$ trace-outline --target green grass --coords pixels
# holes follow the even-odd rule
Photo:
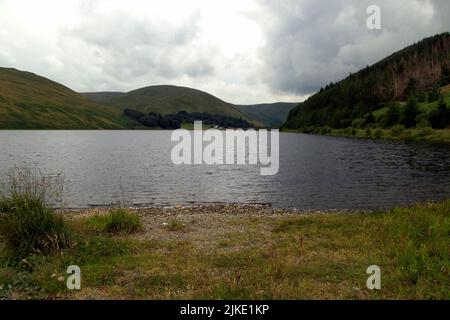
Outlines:
[[[0,266],[0,281],[3,285],[0,295],[5,298],[20,297],[43,298],[181,299],[450,299],[450,260],[448,248],[450,229],[450,200],[439,203],[430,203],[375,213],[342,213],[280,217],[229,217],[228,222],[219,222],[242,228],[236,233],[231,232],[220,237],[207,238],[207,232],[188,240],[168,240],[171,229],[163,228],[159,236],[153,239],[91,234],[83,234],[71,248],[58,255],[36,256],[28,261],[28,267],[16,267]],[[66,276],[65,269],[70,264],[78,264],[82,271],[82,291],[67,291],[59,278]],[[382,273],[382,289],[371,291],[366,288],[367,267],[374,264],[380,266]],[[202,246],[206,240],[213,240],[211,248]],[[82,224],[87,228],[88,220],[81,219]],[[77,227],[73,232],[81,232]]]
[[[4,238],[5,248],[12,263],[16,263],[21,259],[33,254],[48,254],[61,251],[65,248],[70,247],[71,243],[66,224],[61,215],[56,213],[49,207],[50,203],[55,202],[54,198],[59,196],[60,189],[62,188],[62,180],[57,178],[52,181],[48,178],[42,175],[39,171],[26,168],[14,168],[9,175],[9,180],[10,189],[7,196],[0,197],[0,235]]]
[[[327,134],[333,136],[339,136],[355,138],[373,138],[391,140],[425,141],[429,142],[450,144],[450,128],[446,129],[433,129],[429,127],[423,128],[416,128],[406,129],[402,126],[394,126],[393,128],[387,129],[370,129],[371,135],[367,136],[367,129],[354,129],[354,135],[352,132],[345,129],[333,129]],[[380,133],[377,137],[375,133]]]
[[[114,209],[107,213],[102,215],[98,214],[91,217],[86,218],[81,222],[86,228],[89,232],[100,234],[130,234],[138,232],[142,230],[142,225],[139,216],[129,210],[125,209]]]

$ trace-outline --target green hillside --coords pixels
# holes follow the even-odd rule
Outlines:
[[[85,96],[107,105],[114,106],[122,110],[127,108],[139,111],[144,113],[155,112],[163,115],[170,114],[174,114],[180,111],[185,111],[189,113],[200,112],[206,112],[210,114],[224,115],[236,118],[246,118],[244,114],[232,105],[221,100],[214,96],[199,90],[183,87],[164,85],[160,85],[142,88],[124,94],[112,93],[85,94]]]
[[[118,129],[127,127],[130,121],[123,117],[121,112],[115,108],[98,104],[89,100],[77,93],[62,85],[40,76],[31,73],[9,68],[0,68],[0,129]]]
[[[337,83],[331,83],[290,112],[284,128],[312,132],[317,129],[376,128],[382,129],[396,125],[402,125],[409,129],[419,125],[432,126],[429,122],[430,111],[436,108],[441,95],[440,89],[450,83],[450,33],[444,33],[423,40],[404,49],[371,66],[367,67]],[[381,116],[388,110],[392,110],[391,114],[400,113],[392,119],[385,119]],[[407,99],[409,104],[405,107]]]
[[[235,107],[245,114],[249,120],[259,126],[272,127],[277,128],[283,125],[286,120],[289,113],[292,109],[298,105],[298,103],[285,103],[282,102],[278,103],[267,104],[247,105],[239,105]]]
[[[121,92],[88,92],[84,93],[80,94],[82,95],[90,100],[100,103],[103,103],[112,99],[115,98],[125,95],[125,93]]]

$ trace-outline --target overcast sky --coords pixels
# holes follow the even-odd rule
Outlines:
[[[0,0],[0,65],[33,72],[59,82],[77,91],[127,91],[150,85],[169,84],[193,87],[213,94],[229,102],[240,104],[283,101],[299,102],[328,82],[340,80],[349,74],[427,36],[450,30],[450,1],[446,0],[267,0],[166,0],[160,1],[138,0],[117,1],[113,0]],[[368,30],[366,9],[371,4],[380,5],[382,30]]]

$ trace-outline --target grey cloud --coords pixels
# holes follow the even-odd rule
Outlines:
[[[159,79],[175,79],[183,76],[194,77],[201,77],[213,75],[216,70],[208,57],[213,49],[197,44],[199,13],[197,10],[183,21],[175,23],[171,21],[140,19],[128,16],[124,12],[102,13],[90,12],[82,22],[80,26],[74,29],[62,31],[60,47],[64,50],[71,47],[70,43],[75,41],[77,47],[82,47],[86,56],[90,56],[107,76],[125,81],[144,76],[151,76],[155,82]]]
[[[423,38],[441,32],[450,30],[450,0],[254,0],[256,5],[248,8],[233,3],[235,11],[256,23],[261,30],[263,44],[255,47],[255,52],[242,50],[236,45],[231,55],[226,30],[233,30],[234,25],[217,26],[220,34],[213,35],[204,23],[209,11],[186,6],[188,11],[179,13],[180,18],[171,20],[164,14],[159,15],[147,1],[118,2],[107,0],[76,0],[76,20],[60,24],[61,17],[70,16],[63,8],[48,17],[50,24],[21,19],[22,11],[17,1],[0,1],[0,40],[5,45],[0,48],[0,64],[34,72],[58,81],[78,91],[111,90],[125,91],[152,84],[175,84],[196,87],[238,104],[265,102],[280,100],[298,101],[330,82],[339,80],[367,65],[372,64],[397,50]],[[382,31],[371,31],[366,28],[366,7],[371,4],[378,4],[382,10]],[[49,1],[39,5],[46,10],[53,7]],[[36,21],[45,18],[36,13]],[[119,5],[109,6],[113,2]]]
[[[354,0],[347,1],[341,0],[334,1],[300,0],[275,1],[261,0],[260,2],[266,13],[259,22],[265,31],[267,43],[261,53],[264,64],[265,79],[274,90],[299,94],[310,94],[332,81],[337,81],[365,66],[372,64],[399,49],[423,38],[450,29],[449,11],[450,2],[443,0],[430,1],[420,0],[412,1],[372,0],[368,1]],[[382,11],[382,31],[369,31],[366,26],[367,17],[366,8],[372,4],[378,4]],[[427,8],[434,8],[432,16],[428,16]]]

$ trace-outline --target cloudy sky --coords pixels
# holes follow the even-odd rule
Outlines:
[[[142,0],[0,0],[0,66],[30,71],[59,82],[77,91],[127,91],[149,85],[170,84],[194,87],[211,93],[229,102],[241,104],[282,101],[298,102],[331,81],[337,81],[349,74],[427,36],[450,30],[450,0],[305,0],[164,0],[160,1]],[[381,7],[382,30],[369,30],[366,26],[368,15],[365,10],[371,3]]]

